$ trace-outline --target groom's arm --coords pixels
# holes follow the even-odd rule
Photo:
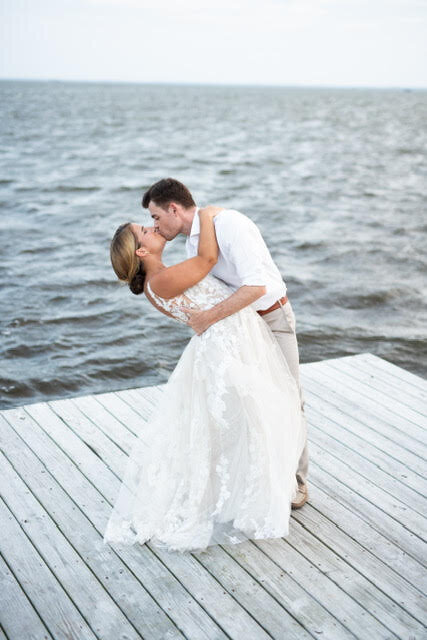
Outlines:
[[[266,293],[266,286],[252,286],[244,285],[238,289],[230,296],[210,309],[203,311],[196,311],[186,308],[186,313],[190,316],[187,324],[199,335],[205,331],[213,324],[224,318],[237,312],[249,305]]]
[[[259,243],[262,239],[258,228],[245,216],[236,212],[225,211],[216,216],[215,221],[216,234],[220,250],[234,266],[240,276],[242,286],[227,298],[210,309],[204,311],[186,310],[189,315],[188,325],[199,335],[213,324],[251,304],[266,293],[265,275],[261,266],[260,247]]]

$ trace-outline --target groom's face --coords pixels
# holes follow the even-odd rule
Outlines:
[[[172,240],[182,231],[182,222],[179,213],[179,206],[178,206],[171,202],[165,209],[157,205],[151,200],[149,203],[148,208],[154,223],[154,228],[167,240]]]

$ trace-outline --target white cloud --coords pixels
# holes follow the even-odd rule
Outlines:
[[[163,12],[165,10],[175,13],[184,9],[199,10],[212,9],[216,11],[237,8],[244,10],[260,3],[255,0],[162,0],[87,0],[88,4],[96,5],[100,7],[117,7],[121,9],[128,8]]]
[[[427,86],[425,22],[427,18],[427,3],[416,0],[239,0],[82,0],[44,0],[36,3],[25,0],[0,0],[0,36],[2,51],[0,58],[0,77],[48,77],[76,79],[105,79],[131,81],[299,84]]]

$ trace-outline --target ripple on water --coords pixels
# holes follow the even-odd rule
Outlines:
[[[141,194],[157,179],[172,175],[188,184],[199,204],[212,202],[243,211],[258,224],[285,280],[296,317],[301,362],[312,361],[369,351],[427,377],[426,298],[425,286],[427,233],[425,218],[427,133],[424,124],[427,92],[229,87],[186,87],[101,84],[14,82],[0,82],[0,148],[1,227],[2,237],[0,344],[0,406],[11,407],[30,402],[165,382],[193,332],[157,313],[142,296],[134,296],[117,280],[109,262],[110,237],[120,223],[130,220],[149,222],[149,213],[141,207]],[[167,265],[184,259],[184,237],[167,246]]]

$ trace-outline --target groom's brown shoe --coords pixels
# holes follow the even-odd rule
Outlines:
[[[294,501],[291,504],[292,509],[297,509],[303,506],[307,500],[308,498],[308,490],[307,483],[302,484],[298,483],[298,490],[295,497]]]

